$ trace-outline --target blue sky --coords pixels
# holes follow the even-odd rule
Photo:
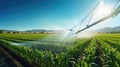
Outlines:
[[[0,29],[18,30],[22,30],[37,29],[68,29],[75,25],[77,23],[84,18],[87,13],[95,6],[98,1],[99,0],[0,0]],[[107,21],[106,25],[104,24],[106,26],[116,26],[120,25],[119,21],[119,16],[112,19],[109,20],[111,21]],[[116,1],[114,0],[106,0],[106,4],[110,5],[114,3]],[[103,25],[102,23],[101,25]]]

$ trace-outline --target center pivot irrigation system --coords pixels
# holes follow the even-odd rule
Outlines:
[[[81,27],[80,23],[83,23],[90,15],[89,23],[91,21],[93,13],[99,5],[101,2],[101,1],[105,1],[103,0],[99,0],[99,1],[96,6],[92,9],[93,10],[89,12],[91,13],[87,13],[89,14],[78,24],[71,29],[69,33],[69,34],[73,33],[71,34],[77,34],[93,26],[106,20],[112,17],[117,16],[120,12],[120,3],[119,5],[120,0],[117,0],[115,4],[114,5],[115,8],[118,4],[118,7],[114,9],[113,10],[111,13],[106,16],[105,16],[98,20],[89,25],[89,24],[85,27],[81,29],[80,28]],[[74,31],[76,27],[79,27],[79,29],[80,30]]]

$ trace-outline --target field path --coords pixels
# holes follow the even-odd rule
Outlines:
[[[0,67],[25,67],[22,65],[15,59],[5,50],[0,46]]]
[[[17,56],[13,53],[5,48],[4,46],[0,44],[0,67],[34,67],[30,65],[25,61],[23,60],[25,59],[22,59]]]
[[[99,67],[104,67],[105,65],[105,61],[102,49],[100,43],[99,44],[98,40],[96,40],[96,49],[95,56],[96,54],[95,62],[98,66],[99,64]]]

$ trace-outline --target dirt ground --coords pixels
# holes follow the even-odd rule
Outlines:
[[[0,46],[0,67],[24,67],[22,65],[11,56],[2,48]]]

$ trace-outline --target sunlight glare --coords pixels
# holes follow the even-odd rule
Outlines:
[[[95,17],[102,18],[105,16],[109,15],[112,11],[112,8],[111,7],[104,4],[104,0],[102,0],[99,6],[98,7],[97,11],[96,9]]]

